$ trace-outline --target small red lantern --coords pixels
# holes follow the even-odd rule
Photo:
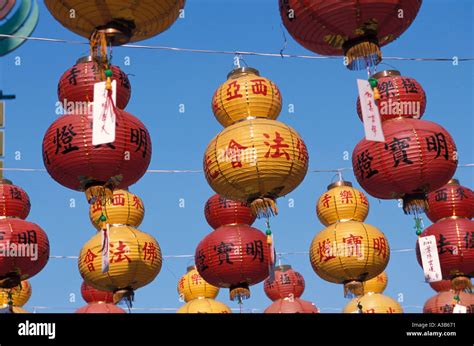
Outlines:
[[[92,303],[78,309],[75,313],[126,313],[123,309],[113,304],[109,303]]]
[[[20,187],[15,185],[9,180],[5,179],[0,180],[0,216],[9,217],[14,217],[24,219],[29,215],[31,205],[29,198],[26,192]]]
[[[14,218],[0,219],[0,243],[3,253],[0,257],[0,287],[5,288],[11,288],[19,285],[21,281],[31,278],[44,268],[49,259],[49,242],[46,234],[38,225],[24,220]]]
[[[214,230],[224,225],[241,224],[252,225],[256,218],[252,213],[250,208],[246,203],[225,198],[217,194],[215,194],[208,199],[205,205],[205,216],[208,223]]]
[[[81,286],[81,294],[84,300],[88,303],[94,303],[98,302],[109,303],[113,303],[113,292],[111,291],[103,291],[96,289],[93,287],[83,282]]]
[[[279,299],[273,302],[269,307],[265,309],[264,313],[319,313],[319,310],[311,302],[307,301],[297,298],[285,298],[283,299]]]
[[[274,275],[274,279],[267,278],[264,283],[264,290],[267,296],[273,301],[280,299],[289,298],[300,298],[305,288],[305,282],[303,276],[299,273],[293,270],[290,265],[280,265],[275,268]]]
[[[89,56],[78,59],[75,65],[70,68],[62,75],[58,84],[58,97],[63,106],[65,113],[76,113],[79,106],[84,107],[81,102],[93,102],[94,92],[94,83],[106,81],[105,70],[106,68],[95,61]],[[116,80],[117,85],[116,102],[116,107],[120,109],[124,109],[128,103],[131,95],[131,88],[128,76],[117,66],[111,64],[109,68],[112,72],[111,81]],[[81,104],[77,104],[79,101]]]
[[[430,282],[429,284],[431,288],[437,292],[442,292],[449,291],[452,289],[451,284],[451,280],[440,280],[442,281]]]
[[[427,216],[433,223],[444,218],[453,216],[471,219],[474,217],[474,192],[470,189],[461,185],[457,179],[451,179],[446,185],[428,194],[427,199],[429,208],[425,212]]]
[[[429,121],[405,118],[399,118],[386,121],[382,124],[386,142],[378,142],[362,139],[353,150],[352,161],[355,175],[360,185],[373,197],[383,199],[395,199],[402,198],[404,203],[403,208],[405,213],[424,210],[426,206],[426,194],[445,185],[452,178],[457,166],[457,157],[455,144],[451,136],[444,128],[437,124]]]
[[[378,80],[377,86],[380,96],[377,104],[382,121],[388,120],[394,118],[405,117],[418,119],[422,117],[425,111],[426,105],[426,96],[422,87],[414,78],[402,76],[399,71],[393,70],[387,70],[376,73],[372,77]],[[357,100],[357,111],[360,119],[362,120],[362,112],[359,97]]]
[[[434,296],[428,299],[424,305],[423,309],[423,313],[439,313],[443,314],[449,313],[453,313],[454,307],[457,304],[467,307],[467,313],[474,313],[474,294],[470,293],[462,292],[456,292],[444,291],[446,292],[441,292]],[[456,295],[459,299],[455,299]]]
[[[228,225],[220,227],[206,236],[198,245],[196,249],[195,258],[196,266],[199,273],[205,281],[217,287],[230,288],[230,300],[240,300],[250,297],[249,286],[256,284],[264,280],[269,274],[270,248],[267,243],[266,236],[262,232],[255,228],[245,225]]]

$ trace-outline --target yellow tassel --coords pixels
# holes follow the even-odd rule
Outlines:
[[[344,297],[349,298],[356,296],[360,296],[364,295],[364,291],[363,282],[354,280],[344,283]]]
[[[374,90],[374,98],[375,100],[379,100],[380,99],[380,95],[379,91],[377,87],[374,87],[373,92]]]
[[[113,304],[117,304],[123,300],[127,303],[130,307],[134,298],[134,292],[133,290],[129,288],[124,288],[126,289],[120,289],[116,291],[114,291],[113,296]]]
[[[106,90],[112,90],[111,79],[110,77],[107,77],[106,82]]]
[[[278,214],[278,209],[275,200],[271,198],[266,197],[262,197],[256,199],[250,203],[250,207],[253,214],[260,218],[263,217],[267,218],[271,216],[274,216]]]
[[[412,214],[421,213],[428,209],[428,206],[425,193],[417,193],[415,194],[409,194],[404,196],[403,199],[403,210],[405,214]]]
[[[382,59],[382,54],[379,47],[376,43],[368,41],[363,41],[359,43],[350,46],[345,49],[345,56],[347,59],[347,67],[351,70],[359,70],[364,69],[368,66],[374,66],[378,64]]]
[[[243,283],[236,286],[231,286],[230,289],[230,299],[233,301],[237,300],[240,302],[245,299],[251,298],[250,297],[250,290],[248,284],[244,283]]]
[[[267,243],[270,247],[271,246],[273,242],[272,237],[271,235],[267,235]]]
[[[85,189],[86,198],[89,204],[93,204],[98,201],[100,201],[101,206],[105,206],[106,204],[111,202],[113,198],[113,194],[112,187],[111,187],[107,185],[101,186],[103,185],[94,185],[89,187]]]
[[[451,285],[452,287],[456,292],[463,291],[471,292],[472,288],[472,284],[470,278],[466,276],[455,276],[451,281]]]

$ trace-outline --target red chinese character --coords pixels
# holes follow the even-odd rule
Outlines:
[[[347,237],[343,238],[343,243],[344,243],[348,245],[347,249],[348,251],[346,255],[349,257],[351,256],[362,257],[361,246],[363,237],[361,236],[355,236],[351,234]]]
[[[372,113],[373,109],[373,105],[371,101],[369,100],[367,104],[369,111],[371,111]]]
[[[364,312],[367,313],[375,313],[375,309],[373,307],[372,309],[368,309]]]
[[[157,249],[157,247],[151,242],[145,242],[143,249],[142,249],[144,253],[144,260],[151,260],[152,265],[154,261],[154,260],[158,258]]]
[[[303,163],[306,163],[308,159],[308,153],[307,148],[305,144],[302,140],[298,138],[297,140],[297,144],[296,146],[298,150],[298,160],[303,161]]]
[[[349,190],[343,190],[340,192],[341,202],[343,204],[352,204],[353,202],[353,195],[351,191]]]
[[[217,170],[213,172],[210,171],[209,165],[213,164],[212,163],[211,157],[208,154],[205,159],[204,168],[206,175],[210,177],[211,179],[215,179],[219,175],[219,171]]]
[[[252,90],[253,94],[261,94],[265,96],[267,95],[267,88],[266,81],[263,79],[254,79],[250,81],[253,82],[252,86]]]
[[[368,91],[367,90],[364,94],[364,96],[366,96],[368,98],[372,98],[373,97],[372,93],[371,93]]]
[[[100,199],[96,199],[98,200],[92,205],[92,212],[94,213],[98,211],[102,211],[102,204]]]
[[[321,262],[328,262],[326,261],[336,258],[332,254],[330,241],[331,240],[327,239],[322,242],[318,242],[318,246],[319,260]]]
[[[125,201],[124,194],[122,193],[116,193],[113,195],[112,204],[112,205],[117,206],[123,206],[125,205]]]
[[[385,282],[384,278],[380,275],[379,275],[375,278],[377,278],[377,282],[383,282],[381,283]]]
[[[241,156],[241,150],[244,150],[248,148],[246,147],[241,145],[234,140],[232,138],[229,143],[228,147],[226,150],[226,156],[230,158],[231,159],[231,163],[233,168],[242,167]]]
[[[95,271],[94,265],[93,262],[97,255],[94,254],[91,250],[92,249],[88,249],[86,254],[84,258],[84,263],[87,264],[87,265],[89,272],[94,271]]]
[[[387,243],[385,238],[384,237],[380,237],[378,238],[374,238],[373,240],[374,250],[378,251],[379,252],[375,255],[379,256],[382,255],[384,259],[386,258],[387,254]]]
[[[395,311],[392,307],[388,307],[387,311],[385,312],[390,313],[395,313]]]
[[[183,277],[179,280],[178,285],[179,289],[184,289],[184,287],[185,277]]]
[[[329,194],[325,193],[322,199],[322,203],[324,207],[329,208],[329,201],[330,201],[332,197]]]
[[[228,101],[237,98],[242,98],[243,96],[243,95],[239,93],[240,88],[240,84],[236,81],[235,81],[228,84],[227,92],[227,96],[229,96],[225,99]]]
[[[359,192],[359,197],[362,204],[368,206],[368,201],[365,195],[361,192]]]
[[[377,133],[377,128],[374,124],[373,126],[372,124],[371,129],[375,136]]]
[[[131,260],[126,254],[130,252],[130,251],[129,247],[122,241],[118,241],[119,244],[116,251],[110,250],[111,255],[112,253],[112,258],[110,259],[110,263],[118,263],[127,259],[128,263],[131,263]],[[113,243],[110,243],[110,248],[114,247]]]
[[[279,97],[280,95],[280,91],[279,89],[275,84],[271,83],[271,84],[273,87],[275,91],[275,97]]]
[[[143,209],[143,205],[142,203],[138,197],[139,196],[133,196],[133,202],[132,207],[135,207],[135,209],[139,209],[143,210],[144,208]]]
[[[286,160],[290,160],[290,156],[289,155],[285,150],[284,148],[289,148],[289,144],[283,144],[284,139],[285,138],[281,137],[280,133],[275,131],[275,139],[273,139],[274,145],[271,145],[269,142],[265,141],[264,144],[269,147],[269,149],[265,155],[265,158],[269,158],[272,149],[275,150],[273,154],[271,154],[272,159],[273,158],[277,158],[282,156],[285,155],[286,159]],[[268,139],[271,138],[269,134],[263,133],[264,137]]]
[[[214,94],[212,100],[212,109],[214,113],[218,110],[220,109],[220,108],[217,101],[218,95],[218,91],[220,92],[219,88]]]
[[[191,278],[193,284],[196,285],[200,284],[202,280],[201,276],[198,274],[196,273],[192,275]]]

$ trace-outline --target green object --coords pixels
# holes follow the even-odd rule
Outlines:
[[[416,231],[416,233],[418,236],[421,235],[423,226],[422,225],[422,221],[421,217],[417,216],[414,217],[415,224],[414,228]]]
[[[455,295],[457,296],[454,296],[454,300],[459,301],[460,300],[459,295]]]
[[[103,214],[101,214],[100,218],[99,216],[99,221],[104,222],[107,220],[106,216]]]
[[[422,231],[420,230],[416,230],[416,235],[419,235],[417,236],[421,235]]]
[[[266,232],[267,237],[268,236],[272,234],[272,233],[270,229],[267,229]]]
[[[373,88],[377,87],[378,83],[378,80],[372,77],[371,76],[368,80],[370,84],[371,87]]]
[[[114,72],[110,69],[106,69],[105,72],[106,77],[112,77],[113,73]]]

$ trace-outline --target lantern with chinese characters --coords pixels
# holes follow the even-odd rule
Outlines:
[[[189,302],[190,300],[204,298],[208,298],[212,299],[216,298],[219,292],[219,288],[212,285],[206,282],[200,275],[197,270],[195,266],[189,266],[186,274],[181,277],[178,283],[178,291],[180,298],[184,299],[185,302]]]
[[[241,224],[252,225],[256,218],[252,213],[250,208],[246,203],[238,201],[234,201],[215,194],[208,199],[205,205],[205,216],[209,225],[214,229],[224,225]]]
[[[369,203],[364,193],[354,188],[350,182],[342,181],[338,181],[328,186],[328,191],[321,195],[318,201],[316,211],[320,222],[326,226],[339,221],[346,221],[350,220],[362,222],[366,219],[369,211]]]
[[[293,270],[290,265],[280,265],[275,267],[274,276],[273,280],[267,278],[264,283],[264,290],[267,297],[274,301],[279,299],[290,298],[300,298],[305,288],[305,282],[303,276],[299,273]]]
[[[156,240],[150,235],[129,226],[111,226],[107,232],[106,243],[102,240],[103,235],[99,233],[94,236],[85,244],[80,253],[79,260],[79,270],[85,282],[95,288],[101,290],[114,292],[114,303],[124,298],[133,298],[133,291],[153,281],[160,271],[162,263],[162,257],[160,248]]]
[[[75,65],[70,68],[62,75],[58,84],[58,95],[59,101],[62,105],[65,113],[76,113],[82,110],[86,112],[89,110],[88,102],[94,102],[94,84],[106,80],[105,72],[105,67],[101,67],[98,62],[93,60],[91,56],[79,58]],[[131,86],[128,77],[118,66],[110,65],[109,68],[112,73],[111,80],[117,81],[116,100],[116,107],[120,109],[124,109],[128,103],[131,93]]]
[[[352,162],[356,178],[365,191],[374,197],[382,199],[403,199],[403,209],[405,213],[421,211],[426,208],[426,194],[443,186],[452,178],[457,166],[457,158],[456,147],[453,140],[447,131],[439,125],[429,121],[405,118],[398,118],[382,122],[383,131],[385,136],[385,142],[377,142],[364,139],[357,144],[352,154]]]
[[[360,222],[349,221],[335,223],[320,232],[314,237],[310,249],[310,261],[315,272],[323,279],[327,281],[344,285],[345,294],[352,293],[356,295],[363,293],[363,286],[362,282],[373,278],[382,273],[388,263],[390,255],[390,249],[385,235],[378,229],[371,225]]]
[[[83,299],[88,303],[96,303],[100,302],[107,303],[113,303],[113,292],[107,291],[103,291],[96,289],[93,287],[83,282],[81,286],[81,294]]]
[[[89,214],[92,224],[99,230],[103,228],[103,220],[109,224],[118,224],[136,227],[140,225],[144,217],[145,210],[142,200],[136,195],[126,190],[118,189],[120,190],[114,190],[112,198],[107,200],[104,205],[100,199],[97,199],[94,203],[90,205]]]
[[[388,282],[388,278],[386,272],[382,272],[382,273],[373,278],[363,282],[364,293],[370,293],[368,292],[377,293],[383,293],[383,292],[387,286]]]
[[[225,304],[215,300],[208,298],[204,298],[200,299],[195,299],[191,300],[177,310],[177,313],[231,313],[231,309]]]
[[[28,280],[23,280],[25,281],[21,281],[20,285],[9,289],[0,289],[0,306],[7,306],[22,307],[27,303],[30,298],[32,293],[32,289],[30,284]]]
[[[398,302],[390,297],[384,295],[379,293],[366,293],[365,295],[352,299],[345,307],[343,311],[345,313],[403,313],[403,309]]]
[[[261,231],[252,227],[245,225],[227,225],[219,228],[210,233],[198,244],[195,254],[196,267],[203,279],[212,285],[230,289],[230,300],[240,300],[250,298],[250,293],[249,286],[256,284],[264,280],[269,274],[270,248],[267,244],[266,237]]]
[[[95,201],[94,197],[106,195],[111,198],[113,188],[126,188],[142,177],[148,167],[151,157],[151,140],[147,130],[140,120],[129,113],[116,109],[116,130],[115,141],[111,143],[92,146],[92,114],[67,114],[56,119],[46,132],[43,141],[43,160],[48,173],[60,184],[71,189],[79,191],[86,191],[86,195],[90,203]]]
[[[119,307],[114,304],[102,302],[95,302],[97,303],[92,303],[80,308],[74,312],[77,313],[111,313],[113,314],[118,313],[123,314],[121,313],[126,313],[123,309]]]
[[[13,217],[23,219],[27,217],[30,211],[31,204],[29,198],[27,194],[21,187],[14,185],[11,181],[3,178],[0,182],[0,216],[7,217]]]
[[[75,33],[88,39],[97,31],[106,33],[109,43],[116,45],[148,39],[168,29],[175,22],[186,0],[160,0],[152,1],[110,0],[98,3],[79,0],[58,1],[54,0],[46,0],[45,4],[55,19],[65,27]],[[70,16],[73,11],[74,17]]]
[[[472,190],[467,187],[461,185],[457,179],[451,179],[446,185],[428,194],[427,199],[429,208],[425,212],[428,218],[433,222],[449,217],[461,217],[471,219],[474,217],[474,194]]]
[[[440,292],[450,291],[452,288],[451,284],[451,280],[439,280],[441,281],[431,282],[429,283],[430,287],[434,290],[439,293]]]
[[[387,70],[376,73],[371,77],[377,81],[377,87],[380,97],[377,104],[382,122],[394,118],[404,117],[418,119],[423,116],[426,106],[426,95],[421,85],[414,79],[410,77],[401,76],[400,72],[395,70]],[[357,111],[360,119],[362,120],[362,112],[359,97],[357,100]]]
[[[319,313],[318,309],[315,305],[310,302],[303,300],[299,298],[285,298],[281,299],[276,299],[271,305],[264,310],[264,313]]]
[[[395,2],[390,0],[367,0],[363,1],[355,0],[313,0],[309,1],[293,0],[279,0],[280,12],[283,23],[288,31],[295,40],[304,47],[318,54],[325,55],[344,55],[347,67],[352,70],[361,69],[378,64],[383,57],[379,48],[395,40],[411,25],[419,10],[422,0],[408,0]]]
[[[453,313],[456,305],[461,306],[466,308],[466,313],[474,313],[474,294],[465,292],[443,291],[428,299],[425,303],[423,307],[423,313],[438,313],[442,314]]]

